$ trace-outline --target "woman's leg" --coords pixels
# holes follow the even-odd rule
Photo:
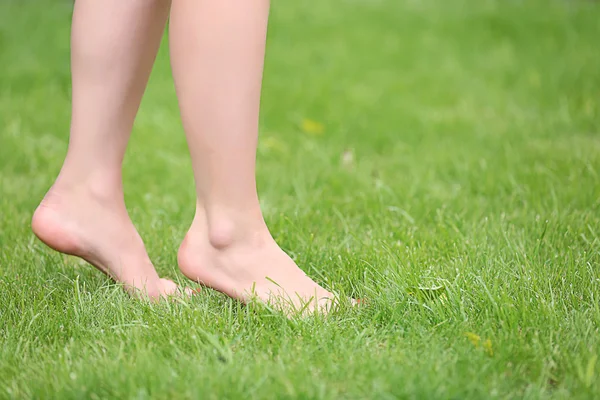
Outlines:
[[[293,301],[296,305],[316,299],[326,299],[332,295],[311,280],[277,245],[267,229],[260,210],[255,181],[255,161],[258,131],[258,115],[269,4],[268,0],[173,0],[170,24],[170,38],[171,58],[177,94],[192,159],[198,199],[195,218],[179,252],[179,262],[182,272],[192,279],[244,301],[253,293],[263,300],[284,299]]]
[[[153,298],[176,291],[176,286],[173,282],[159,278],[147,254],[143,243],[126,211],[123,194],[121,175],[122,162],[132,126],[152,67],[169,12],[170,0],[76,0],[74,8],[71,37],[72,92],[72,116],[68,152],[58,178],[34,214],[32,227],[37,236],[49,246],[61,252],[79,256],[122,283],[131,291],[142,291]]]

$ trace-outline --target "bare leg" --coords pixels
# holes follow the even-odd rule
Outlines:
[[[268,0],[237,1],[233,0],[174,0],[171,13],[170,34],[172,64],[178,98],[192,159],[198,199],[195,218],[179,252],[179,262],[182,272],[190,278],[245,302],[253,294],[265,301],[286,299],[297,306],[307,302],[310,309],[327,301],[331,294],[311,280],[277,245],[268,231],[260,210],[255,181],[255,161],[258,131],[258,117],[264,53],[269,4]]]
[[[121,177],[122,162],[132,126],[152,67],[168,15],[170,4],[169,0],[76,0],[74,10],[71,36],[72,92],[72,117],[68,153],[58,178],[34,214],[32,227],[37,236],[49,246],[61,252],[81,257],[126,286],[130,292],[143,292],[152,298],[176,292],[177,287],[173,282],[159,278],[147,254],[143,243],[129,217],[125,207]]]

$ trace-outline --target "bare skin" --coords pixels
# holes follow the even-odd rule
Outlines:
[[[143,243],[126,211],[121,180],[121,166],[132,126],[153,63],[168,14],[170,3],[164,0],[78,0],[75,4],[71,37],[72,91],[72,117],[68,153],[58,178],[33,215],[32,230],[48,246],[60,252],[80,257],[123,284],[130,293],[155,299],[177,293],[177,286],[171,281],[159,278],[147,254]]]
[[[226,242],[212,240],[206,220],[206,211],[199,207],[193,222],[180,248],[178,255],[179,266],[184,275],[197,282],[245,302],[257,299],[276,307],[291,312],[303,310],[311,312],[317,308],[321,311],[326,310],[334,296],[310,279],[276,243],[266,227],[242,238]]]
[[[308,277],[274,241],[263,219],[256,190],[255,167],[260,96],[269,5],[268,0],[239,1],[235,0],[174,0],[171,11],[170,32],[171,61],[181,114],[191,154],[198,199],[195,218],[180,248],[178,256],[180,269],[187,277],[242,301],[255,297],[266,302],[274,302],[298,309],[305,305],[309,311],[324,307],[334,295]]]
[[[334,296],[307,276],[275,242],[263,219],[256,190],[255,169],[260,96],[269,5],[268,0],[173,0],[173,4],[164,0],[79,0],[75,3],[72,36],[73,111],[68,154],[59,176],[33,217],[33,229],[40,239],[56,250],[81,257],[135,292],[141,292],[155,298],[173,293],[178,289],[172,282],[159,278],[125,209],[121,179],[122,162],[131,129],[157,49],[169,8],[171,12],[170,35],[171,58],[176,89],[191,156],[197,194],[196,215],[178,252],[179,268],[188,278],[245,302],[255,298],[291,309],[318,310],[327,308]]]

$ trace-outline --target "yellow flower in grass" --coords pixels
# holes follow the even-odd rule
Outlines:
[[[466,332],[464,334],[471,343],[472,343],[475,348],[481,348],[484,352],[490,356],[493,356],[494,352],[493,353],[493,348],[491,340],[489,338],[482,342],[482,340],[480,336],[472,332]]]
[[[489,356],[493,356],[494,352],[493,353],[492,343],[490,339],[487,339],[482,345],[483,349]]]
[[[302,122],[301,127],[302,131],[307,134],[314,136],[318,136],[323,134],[324,132],[324,126],[322,123],[309,119],[304,119]]]
[[[472,332],[465,332],[465,335],[468,339],[475,347],[479,347],[481,341],[481,337],[478,335]]]

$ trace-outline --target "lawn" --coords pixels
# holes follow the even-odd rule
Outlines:
[[[209,289],[190,300],[155,304],[131,299],[94,268],[46,249],[28,229],[31,214],[58,172],[66,151],[70,110],[69,29],[72,1],[2,0],[0,12],[0,398],[108,399],[113,398],[303,398],[307,399],[430,398],[600,398],[600,3],[592,1],[342,0],[273,1],[263,94],[258,161],[259,192],[266,218],[279,243],[307,273],[323,285],[369,301],[357,309],[344,308],[329,316],[294,320],[258,307],[246,307]],[[176,264],[176,252],[194,213],[194,191],[189,156],[179,117],[165,41],[160,53],[133,132],[124,171],[127,206],[160,273],[184,283]]]

